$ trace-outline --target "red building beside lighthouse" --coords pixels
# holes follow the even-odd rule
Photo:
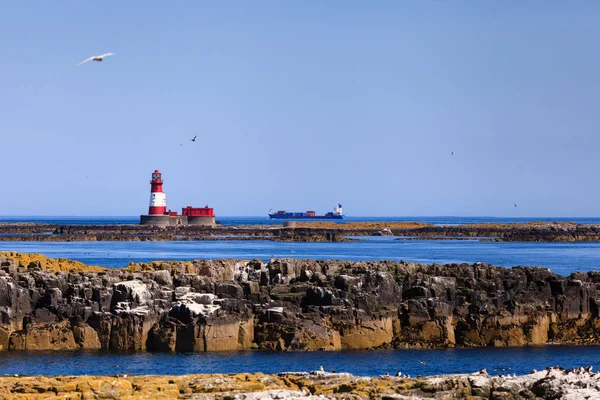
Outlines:
[[[189,206],[182,209],[182,214],[178,216],[177,212],[167,211],[166,195],[163,191],[163,183],[161,171],[155,170],[152,174],[152,178],[150,182],[151,187],[150,200],[148,215],[140,215],[140,224],[164,227],[182,225],[209,226],[216,226],[214,213],[214,209],[207,206],[200,208],[196,208]]]

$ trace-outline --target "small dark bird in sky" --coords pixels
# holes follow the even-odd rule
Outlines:
[[[85,59],[76,64],[76,66],[78,66],[87,62],[91,61],[102,62],[105,57],[111,56],[115,56],[117,54],[111,53],[104,53],[104,54],[93,56]]]
[[[517,206],[517,204],[515,202],[514,205],[515,209]]]
[[[194,137],[190,139],[190,141],[195,142],[197,137],[197,135],[195,136]]]
[[[449,154],[451,155],[455,155],[455,152],[453,151]]]

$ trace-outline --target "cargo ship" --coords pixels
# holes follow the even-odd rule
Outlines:
[[[297,212],[293,212],[279,211],[275,212],[271,211],[268,213],[269,218],[276,219],[343,219],[344,217],[341,204],[336,204],[334,208],[333,212],[329,212],[324,215],[316,215],[315,211]]]

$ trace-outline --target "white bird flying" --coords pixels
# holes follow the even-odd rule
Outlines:
[[[113,53],[104,53],[104,54],[93,56],[79,62],[79,63],[75,65],[78,66],[87,62],[90,61],[102,62],[105,57],[111,56],[115,56],[117,54]]]

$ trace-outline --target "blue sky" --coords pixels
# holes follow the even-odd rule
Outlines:
[[[158,167],[163,173],[169,208],[210,204],[218,215],[264,215],[270,208],[300,211],[311,209],[326,213],[336,201],[343,203],[347,215],[597,216],[600,203],[597,158],[599,150],[600,59],[598,48],[600,4],[596,2],[528,1],[287,1],[159,2],[150,1],[58,2],[6,2],[0,13],[0,165],[4,173],[0,215],[137,215],[147,211],[150,173]],[[102,63],[75,64],[86,57],[108,51],[118,54]],[[195,144],[187,139],[198,134]]]

